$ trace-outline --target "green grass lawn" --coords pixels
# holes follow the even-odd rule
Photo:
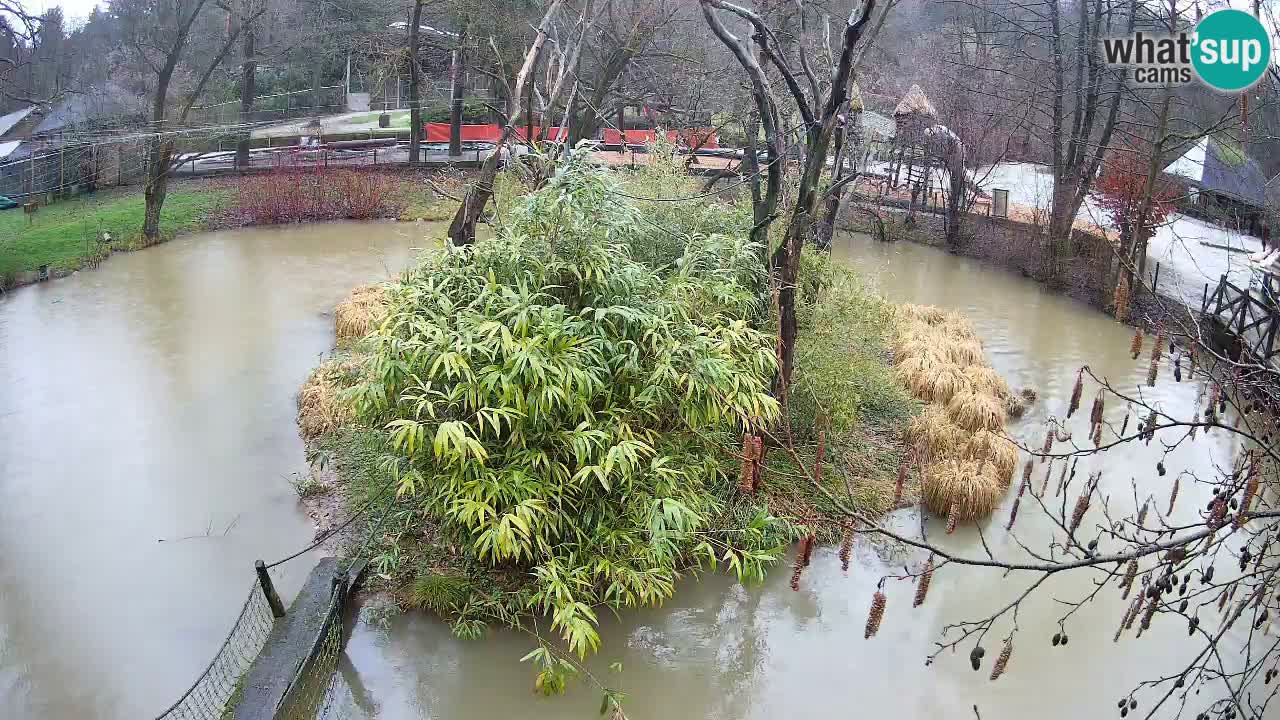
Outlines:
[[[73,270],[82,266],[88,250],[93,247],[95,238],[106,230],[121,244],[126,244],[138,234],[142,223],[144,203],[141,187],[126,191],[106,191],[62,201],[40,208],[30,224],[21,209],[0,211],[0,288],[17,273],[34,270],[47,263],[53,270]],[[164,233],[169,236],[200,229],[210,215],[230,194],[228,190],[201,184],[172,187],[163,208],[161,226]]]
[[[400,111],[391,111],[390,114],[391,127],[407,129],[409,125],[410,112],[406,110]],[[355,116],[344,120],[343,123],[352,125],[361,124],[376,124],[381,113],[377,112],[372,112],[365,115]]]

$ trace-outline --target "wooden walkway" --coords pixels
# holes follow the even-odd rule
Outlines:
[[[1232,355],[1238,358],[1242,356],[1280,371],[1280,349],[1277,345],[1277,335],[1280,331],[1280,308],[1277,304],[1278,297],[1271,288],[1277,287],[1276,280],[1268,276],[1266,282],[1270,285],[1257,290],[1239,287],[1222,275],[1214,292],[1210,294],[1207,286],[1201,314],[1217,324],[1216,331],[1228,336],[1232,342],[1225,344],[1232,349]]]

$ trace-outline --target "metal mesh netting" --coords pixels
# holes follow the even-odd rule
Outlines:
[[[228,636],[209,665],[177,702],[158,716],[157,720],[222,720],[239,692],[241,679],[263,647],[274,625],[274,618],[269,604],[256,578],[239,615]]]

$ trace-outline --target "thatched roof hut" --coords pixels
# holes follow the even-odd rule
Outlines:
[[[919,85],[912,85],[894,110],[894,117],[897,128],[896,134],[899,139],[911,142],[920,142],[923,138],[925,130],[936,122],[937,112]]]
[[[913,84],[897,106],[894,112],[895,118],[901,118],[905,116],[922,116],[932,121],[936,120],[937,114],[932,104],[918,84]]]

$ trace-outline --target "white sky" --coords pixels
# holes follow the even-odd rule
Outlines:
[[[56,6],[63,8],[63,14],[66,19],[87,17],[95,5],[106,6],[106,0],[20,0],[20,4],[30,12],[34,14],[41,14],[46,10]]]

